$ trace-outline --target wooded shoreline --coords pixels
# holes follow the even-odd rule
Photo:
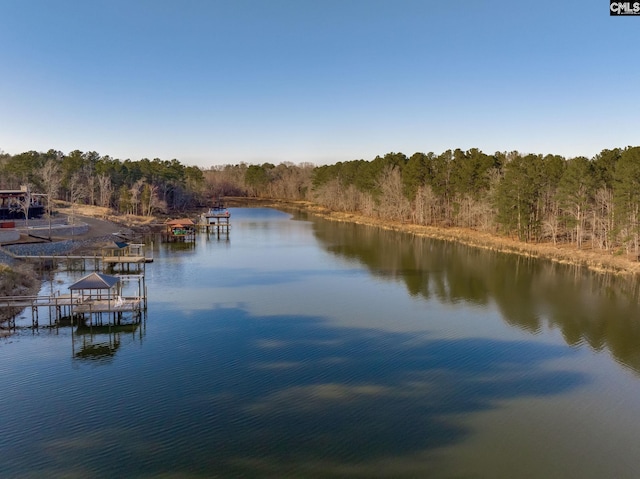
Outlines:
[[[263,199],[229,198],[230,204],[270,206],[275,208],[301,210],[332,221],[350,222],[442,240],[451,241],[470,246],[498,252],[509,253],[535,258],[547,259],[559,263],[580,266],[599,273],[633,276],[640,273],[640,263],[629,256],[612,254],[598,249],[577,248],[571,244],[554,245],[550,243],[526,243],[519,240],[490,234],[464,228],[425,226],[379,219],[357,214],[333,211],[308,201],[298,201]]]
[[[303,211],[331,221],[347,222],[371,226],[393,231],[403,232],[419,236],[454,242],[474,247],[497,252],[516,254],[528,257],[546,259],[559,263],[584,267],[595,272],[633,277],[640,274],[640,262],[626,255],[613,255],[601,250],[583,248],[578,250],[574,245],[555,245],[548,243],[526,243],[518,240],[462,228],[454,227],[449,228],[430,226],[425,226],[379,219],[357,214],[333,211],[309,201],[232,197],[226,199],[228,206],[254,206],[271,207],[283,210]],[[14,291],[9,291],[7,283],[2,287],[3,295],[22,294],[26,291],[37,292],[40,283],[35,276],[24,268],[13,268],[4,265],[0,270],[0,278],[15,284]],[[112,224],[114,231],[123,226],[131,227],[130,222],[120,223],[111,216],[109,221],[102,222]],[[14,280],[17,276],[22,278],[19,284]],[[7,319],[0,313],[0,321]],[[12,270],[20,271],[18,276]],[[99,230],[96,234],[104,232]]]

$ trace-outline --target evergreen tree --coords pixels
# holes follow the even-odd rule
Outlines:
[[[630,147],[623,151],[616,165],[614,176],[614,187],[615,217],[616,231],[620,234],[620,238],[627,251],[633,251],[637,256],[639,248],[639,224],[638,226],[640,203],[640,147]]]

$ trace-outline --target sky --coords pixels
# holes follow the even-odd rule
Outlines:
[[[640,144],[640,17],[611,17],[607,0],[539,0],[533,1],[471,0],[445,1],[411,0],[0,0],[0,150],[11,155],[31,150],[90,151],[120,159],[158,158],[206,168],[223,164],[281,162],[327,164],[358,159],[370,160],[390,152],[414,153],[476,148],[490,154],[499,151],[592,157],[604,149]]]

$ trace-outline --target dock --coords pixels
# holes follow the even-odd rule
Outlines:
[[[53,319],[58,320],[65,316],[71,316],[71,305],[72,299],[70,294],[61,294],[57,293],[52,295],[32,296],[22,296],[0,297],[0,309],[16,310],[16,315],[21,311],[27,309],[31,310],[32,324],[34,327],[38,327],[39,312],[41,308],[49,308],[49,325],[53,325]],[[9,321],[9,326],[15,326],[15,314]]]
[[[71,293],[67,294],[56,293],[49,295],[0,297],[0,308],[7,308],[16,312],[9,321],[9,328],[15,328],[15,317],[22,311],[27,309],[31,311],[32,328],[39,328],[39,317],[42,309],[48,310],[49,326],[60,325],[64,318],[70,318],[72,326],[74,322],[92,325],[102,325],[105,314],[110,324],[113,319],[114,326],[122,323],[123,313],[131,313],[134,322],[147,307],[147,298],[144,274],[110,276],[93,273],[70,287]],[[137,294],[133,295],[122,295],[122,282],[138,281]],[[107,281],[104,285],[96,284],[94,276],[100,280]],[[87,287],[82,283],[89,281],[95,281]]]
[[[201,214],[200,219],[197,226],[200,231],[205,231],[207,234],[215,232],[219,238],[221,234],[229,235],[230,227],[230,213],[227,211],[222,211],[215,208],[212,208],[206,213]]]
[[[195,242],[196,238],[196,225],[190,218],[184,218],[166,221],[165,225],[166,230],[162,237],[164,242]]]
[[[132,244],[124,246],[119,249],[109,248],[103,248],[102,253],[98,254],[78,255],[79,254],[57,255],[13,255],[17,259],[29,260],[34,261],[63,263],[67,265],[67,270],[76,270],[85,271],[88,269],[87,265],[92,266],[94,271],[104,270],[108,268],[115,270],[117,266],[122,271],[131,271],[133,265],[135,270],[144,270],[146,263],[152,263],[154,258],[143,253],[143,244]]]

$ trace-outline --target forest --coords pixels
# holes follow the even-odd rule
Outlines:
[[[159,159],[134,161],[115,159],[109,156],[102,156],[95,152],[83,152],[76,150],[66,154],[56,150],[50,150],[45,153],[30,151],[16,155],[0,154],[0,189],[18,189],[25,185],[32,191],[44,194],[49,198],[76,204],[87,204],[112,208],[120,213],[145,216],[177,210],[185,210],[202,203],[205,186],[202,170],[196,167],[182,165],[178,160],[164,161]]]
[[[571,244],[578,248],[593,248],[617,254],[640,254],[640,147],[604,149],[592,158],[580,156],[567,159],[558,155],[523,154],[516,151],[487,154],[475,148],[448,150],[442,153],[415,153],[409,157],[401,153],[388,153],[370,160],[355,160],[320,166],[307,163],[290,163],[251,165],[245,163],[214,166],[208,169],[182,165],[178,160],[120,160],[90,152],[73,151],[67,155],[53,149],[43,153],[32,151],[16,155],[0,154],[0,189],[16,188],[25,184],[56,199],[110,207],[122,213],[150,215],[207,206],[217,197],[240,196],[310,201],[332,210],[354,213],[385,220],[431,226],[464,228],[516,238],[525,242],[542,242]]]

